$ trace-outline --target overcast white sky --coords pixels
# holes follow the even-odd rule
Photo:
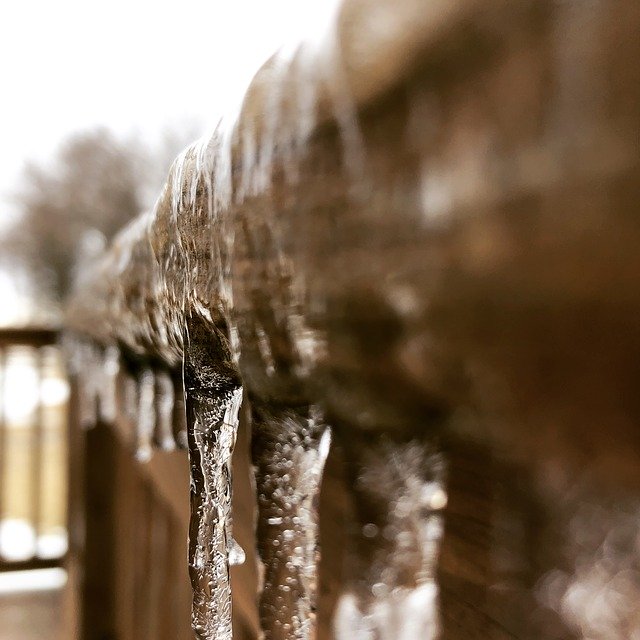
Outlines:
[[[104,125],[124,136],[136,134],[154,144],[166,128],[201,121],[204,133],[210,131],[224,111],[237,103],[256,69],[281,44],[322,33],[339,0],[109,0],[0,0],[0,231],[17,218],[11,195],[16,190],[25,160],[48,161],[61,141],[72,132]],[[25,274],[0,272],[0,325],[28,322],[34,309]]]
[[[109,0],[18,0],[0,2],[0,223],[8,217],[12,208],[6,194],[13,192],[24,161],[29,158],[46,159],[65,135],[76,130],[103,124],[125,135],[134,132],[151,139],[167,125],[195,119],[210,128],[230,102],[235,101],[254,71],[277,45],[315,20],[319,5],[333,4],[324,0]]]

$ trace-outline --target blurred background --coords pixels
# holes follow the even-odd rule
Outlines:
[[[181,1],[117,0],[106,2],[70,0],[26,0],[19,3],[3,3],[0,8],[0,74],[3,92],[0,132],[0,640],[68,637],[61,628],[61,591],[67,578],[62,568],[67,545],[66,523],[67,407],[69,388],[58,343],[62,305],[83,255],[98,253],[112,235],[130,219],[153,205],[173,158],[185,145],[211,130],[224,112],[234,107],[258,66],[292,34],[317,26],[319,6],[288,0]]]

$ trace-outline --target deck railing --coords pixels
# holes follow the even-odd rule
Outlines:
[[[135,501],[112,481],[91,525],[92,473],[102,478],[119,465],[102,460],[127,413],[137,416],[127,431],[135,473],[147,478],[165,454],[152,451],[172,444],[167,394],[185,401],[184,422],[190,469],[189,574],[193,594],[192,625],[199,640],[228,639],[232,632],[231,598],[242,612],[248,581],[230,578],[229,565],[242,558],[231,531],[231,460],[242,396],[251,407],[251,448],[256,494],[260,629],[269,640],[314,637],[406,639],[457,638],[627,638],[638,634],[640,461],[638,401],[640,230],[637,211],[640,166],[636,125],[640,120],[640,15],[636,0],[492,1],[345,0],[323,36],[275,57],[255,76],[238,113],[222,121],[212,138],[196,143],[177,159],[154,211],[129,226],[85,275],[68,308],[68,326],[75,336],[78,423],[99,426],[88,432],[85,596],[100,572],[89,568],[101,553],[129,540],[113,533],[113,504],[125,499],[139,529],[129,563],[131,597],[117,595],[121,578],[109,577],[107,604],[118,598],[136,629],[156,628],[167,606],[134,600],[161,593],[166,573],[144,553],[173,537],[150,522],[162,498],[149,499],[163,481],[187,494],[186,470],[161,472],[152,489],[137,489]],[[125,362],[133,379],[120,392],[114,371]],[[185,395],[170,390],[178,371]],[[333,581],[328,566],[344,568]],[[334,504],[345,507],[331,521]]]
[[[178,639],[191,637],[189,621],[190,592],[184,560],[186,553],[185,503],[178,488],[188,481],[184,453],[159,453],[150,461],[140,462],[136,459],[131,422],[134,416],[120,411],[108,425],[100,419],[88,425],[79,383],[75,374],[72,378],[72,417],[74,464],[74,484],[77,489],[71,507],[71,552],[70,583],[76,591],[79,637],[88,640],[104,638],[131,639]],[[135,379],[115,371],[119,393],[127,393],[133,385],[133,405],[127,404],[128,409],[138,410],[138,390]]]

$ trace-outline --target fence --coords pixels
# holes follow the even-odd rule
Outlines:
[[[260,627],[268,639],[303,638],[332,633],[339,638],[627,638],[640,631],[634,605],[638,598],[639,413],[636,398],[640,344],[635,318],[640,312],[637,201],[640,167],[636,133],[640,116],[638,14],[636,0],[429,3],[346,0],[322,39],[271,59],[251,83],[239,113],[221,123],[212,138],[193,145],[177,160],[154,211],[130,225],[86,275],[68,309],[68,325],[78,339],[78,423],[99,425],[86,440],[105,438],[87,457],[86,586],[100,570],[90,570],[125,496],[117,485],[91,523],[91,474],[120,424],[117,412],[135,397],[134,469],[151,474],[154,444],[168,443],[166,421],[153,407],[157,377],[182,370],[190,476],[189,575],[193,594],[192,625],[199,640],[231,638],[231,601],[249,582],[230,582],[229,566],[242,556],[231,534],[231,459],[243,393],[252,413],[251,455],[256,486],[256,544],[262,576],[258,598]],[[148,521],[163,503],[156,480],[130,511],[140,528],[130,598],[116,596],[132,625],[160,624],[148,601],[135,605],[136,593],[149,584],[148,598],[162,591],[144,551],[171,536]],[[115,350],[134,367],[136,384],[117,403],[110,356]],[[335,608],[322,608],[324,567],[338,556],[344,571],[333,592]],[[333,474],[321,478],[326,455],[343,457],[341,489],[326,499]],[[342,541],[326,537],[332,502],[345,502]],[[186,474],[168,483],[186,486]]]
[[[71,442],[72,465],[69,573],[79,639],[94,640],[108,638],[144,640],[193,638],[190,621],[191,589],[187,568],[187,537],[189,517],[189,474],[185,443],[182,390],[179,376],[136,366],[129,360],[118,358],[114,351],[83,347],[72,361]],[[249,607],[237,607],[235,623],[240,637],[255,638],[255,614],[251,612],[250,598],[244,598]],[[254,577],[240,569],[241,579],[247,583],[256,582]],[[251,513],[238,516],[250,527]],[[93,382],[81,379],[89,374]]]
[[[79,398],[77,381],[73,380],[72,419],[73,492],[71,497],[69,582],[74,593],[78,618],[79,637],[85,639],[191,638],[189,620],[190,592],[184,560],[186,556],[186,535],[184,508],[179,489],[187,478],[185,457],[179,453],[158,453],[150,462],[136,463],[126,416],[118,415],[117,430],[100,422],[90,425],[78,421]]]

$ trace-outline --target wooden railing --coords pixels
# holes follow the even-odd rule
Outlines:
[[[189,573],[193,592],[192,625],[199,640],[231,637],[231,602],[249,583],[229,578],[229,561],[240,555],[230,536],[230,463],[242,393],[252,408],[251,449],[257,495],[256,545],[263,575],[258,597],[260,626],[267,639],[324,637],[353,638],[626,638],[640,632],[634,605],[640,594],[637,517],[640,490],[637,386],[640,338],[636,320],[640,308],[637,197],[640,180],[637,128],[640,119],[639,10],[636,0],[490,1],[346,0],[323,37],[270,60],[253,80],[239,112],[222,122],[213,137],[192,146],[177,160],[154,211],[128,227],[84,278],[68,308],[68,325],[78,345],[79,422],[118,428],[118,402],[103,359],[114,348],[136,371],[140,411],[133,433],[141,474],[155,444],[165,442],[150,417],[155,374],[182,371],[190,471]],[[142,529],[140,550],[152,544],[146,500],[130,504]],[[140,551],[134,591],[146,584],[146,556]],[[92,526],[87,526],[86,562],[105,545],[90,546]],[[170,482],[186,493],[186,474]],[[102,417],[94,417],[95,398],[101,398]],[[320,493],[322,469],[328,451],[329,462]],[[344,567],[332,581],[328,567]]]
[[[184,452],[158,452],[151,461],[137,462],[131,422],[135,415],[119,412],[108,425],[102,419],[87,423],[86,405],[82,407],[81,385],[74,374],[72,402],[72,444],[73,466],[70,529],[71,543],[69,573],[78,616],[78,637],[88,640],[107,638],[128,639],[178,639],[191,637],[189,619],[190,591],[184,559],[186,555],[186,502],[182,495],[188,476]],[[133,397],[127,407],[137,413],[138,391],[135,379],[115,371],[119,393],[127,390],[127,384],[133,384]]]
[[[70,526],[71,545],[68,563],[73,604],[70,608],[76,610],[77,637],[87,640],[114,638],[121,640],[174,640],[193,637],[190,621],[191,589],[187,568],[187,537],[189,517],[189,475],[186,445],[183,393],[179,373],[143,367],[118,357],[113,349],[103,350],[85,346],[71,356],[72,384],[71,423],[72,480]],[[256,620],[250,597],[243,593],[244,605],[236,606],[235,621],[239,638],[256,638]],[[248,462],[245,439],[244,457],[238,449],[238,491],[248,494]],[[256,579],[248,567],[237,567],[237,576],[249,589]],[[253,513],[240,510],[235,517],[247,532],[251,528]]]

